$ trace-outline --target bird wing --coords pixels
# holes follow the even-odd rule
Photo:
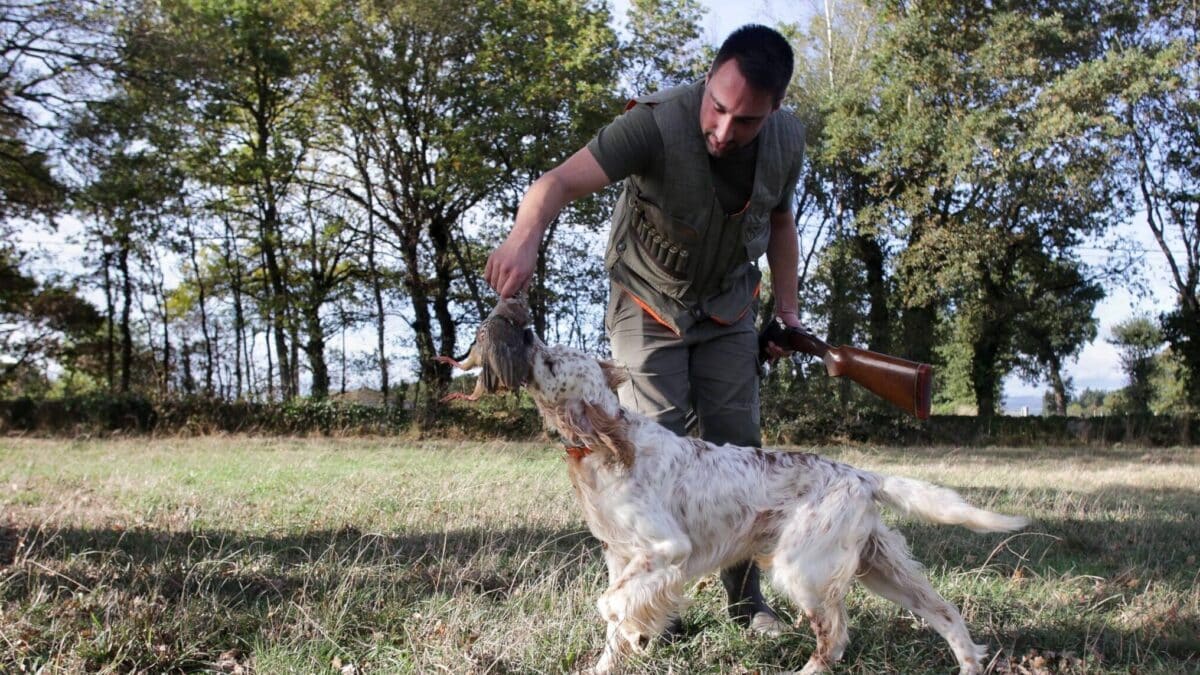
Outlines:
[[[481,349],[481,376],[486,390],[490,392],[502,389],[515,391],[527,381],[530,365],[524,327],[502,317],[489,317],[480,328],[477,347]]]

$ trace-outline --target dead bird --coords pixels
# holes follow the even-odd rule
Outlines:
[[[515,391],[528,380],[530,369],[530,349],[536,340],[530,326],[532,319],[525,293],[521,293],[511,298],[502,298],[478,328],[474,341],[464,357],[436,356],[435,360],[462,370],[481,369],[475,388],[470,395],[459,392],[452,393],[442,398],[443,402],[462,399],[474,401],[484,394],[504,390]]]

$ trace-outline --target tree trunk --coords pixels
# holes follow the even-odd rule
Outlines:
[[[901,317],[902,338],[903,343],[895,348],[895,355],[923,363],[933,363],[934,357],[936,320],[937,313],[935,307],[931,304],[922,306],[904,308]]]
[[[885,271],[885,259],[883,250],[878,239],[871,235],[858,234],[855,241],[857,254],[865,269],[868,299],[869,303],[867,334],[867,349],[882,353],[890,353],[892,340],[889,309],[889,296]]]
[[[376,311],[376,332],[382,403],[386,408],[389,400],[389,365],[386,351],[385,330],[385,309],[383,297],[381,276],[378,269],[375,250],[376,236],[373,213],[368,207],[368,231],[367,252],[368,274]]]
[[[319,303],[313,301],[305,310],[305,323],[308,336],[306,349],[312,374],[312,382],[311,397],[315,400],[323,400],[328,398],[330,384],[328,366],[325,357],[325,338],[319,315]]]
[[[1049,377],[1053,395],[1054,407],[1054,414],[1062,416],[1067,414],[1067,395],[1065,382],[1062,376],[1061,362],[1056,358],[1052,358],[1048,363]]]
[[[104,251],[102,258],[103,272],[103,285],[105,297],[107,325],[107,334],[105,350],[105,370],[108,393],[115,392],[115,303],[113,285],[111,276],[112,258],[112,253],[107,243],[103,243]]]
[[[268,401],[275,402],[274,367],[272,356],[271,339],[269,332],[264,335],[265,348],[267,359],[267,372],[266,376],[267,388],[267,397]]]
[[[181,346],[180,357],[182,369],[182,388],[185,394],[189,396],[194,394],[196,389],[192,366],[193,344],[187,340],[181,340]]]
[[[452,279],[456,269],[449,245],[451,223],[443,220],[430,224],[430,237],[433,243],[436,292],[432,299],[434,311],[438,324],[440,335],[440,354],[453,355],[456,351],[457,327],[450,309],[450,291]],[[450,383],[450,375],[448,367],[437,382],[439,391]]]
[[[214,365],[213,358],[212,340],[209,330],[209,325],[206,308],[206,290],[201,269],[198,264],[195,235],[189,220],[186,226],[186,233],[188,238],[190,259],[192,264],[197,290],[205,357],[205,371],[204,390],[206,395],[212,396],[214,391],[213,386]]]
[[[223,262],[228,274],[234,314],[234,368],[233,372],[234,380],[233,399],[241,399],[243,395],[243,352],[245,348],[245,326],[243,302],[243,286],[240,262],[240,254],[237,249],[232,224],[228,218],[223,218],[224,230],[223,253]]]
[[[130,327],[132,299],[133,294],[128,262],[129,254],[128,242],[121,238],[117,254],[118,260],[118,268],[122,276],[122,307],[120,325],[121,334],[120,389],[121,394],[128,394],[131,386],[131,376],[133,349],[131,329]]]
[[[289,352],[287,340],[287,293],[281,269],[278,262],[274,241],[276,237],[265,231],[261,243],[268,273],[269,289],[268,302],[275,345],[275,355],[278,362],[280,393],[284,401],[290,400],[294,393],[291,389],[292,377],[292,363],[289,359]]]
[[[992,418],[997,411],[997,394],[999,390],[999,374],[997,368],[1000,344],[998,337],[999,326],[991,325],[982,330],[980,337],[972,347],[971,369],[972,387],[980,418]]]
[[[422,397],[416,404],[420,423],[427,423],[432,419],[439,389],[438,383],[450,379],[449,366],[433,361],[437,353],[432,334],[432,316],[429,305],[429,298],[425,282],[420,273],[419,243],[417,233],[397,230],[396,234],[401,238],[400,251],[406,267],[403,282],[411,301],[413,312],[412,326],[418,361],[418,381],[426,386],[422,387]]]

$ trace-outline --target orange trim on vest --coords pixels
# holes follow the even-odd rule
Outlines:
[[[638,100],[634,99],[630,99],[627,103],[624,109],[624,112],[627,112],[636,106]]]
[[[657,322],[669,330],[679,337],[679,332],[669,324],[646,303],[643,300],[627,289],[623,289],[636,304],[648,314]]]
[[[749,308],[748,304],[738,315],[737,317],[730,321],[728,321],[711,314],[709,318],[719,325],[728,326],[735,324],[745,316]],[[756,298],[759,296],[761,289],[761,282],[756,286],[752,295],[752,298]]]

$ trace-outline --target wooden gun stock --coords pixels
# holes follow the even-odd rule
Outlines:
[[[850,346],[832,347],[808,331],[786,326],[775,318],[759,336],[760,362],[767,359],[766,348],[768,341],[795,351],[821,357],[830,376],[837,377],[844,376],[891,403],[922,420],[929,418],[931,404],[932,366]]]

